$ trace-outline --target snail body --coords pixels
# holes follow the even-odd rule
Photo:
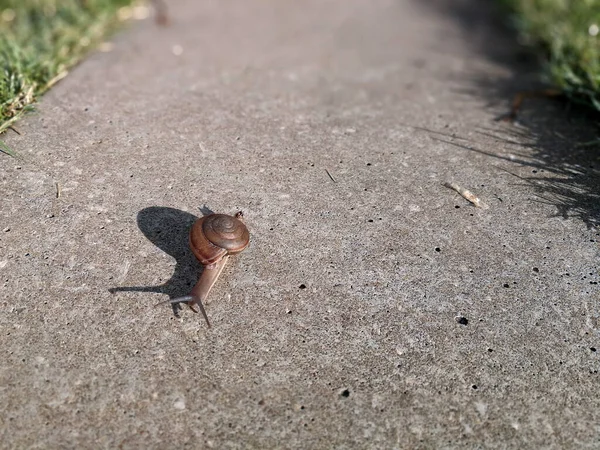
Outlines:
[[[199,312],[193,307],[197,304],[210,328],[210,324],[203,305],[209,293],[223,269],[230,255],[243,251],[249,245],[249,232],[243,221],[243,215],[241,211],[234,216],[223,214],[211,214],[197,220],[192,226],[189,240],[190,248],[195,256],[204,267],[199,280],[188,296],[181,297],[161,303],[177,303],[186,302],[194,312]]]

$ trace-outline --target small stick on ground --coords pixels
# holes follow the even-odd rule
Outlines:
[[[60,184],[57,182],[55,182],[56,196],[56,198],[60,198],[61,196],[62,190]]]
[[[328,170],[329,169],[325,169],[326,172],[330,179],[335,183],[337,183],[337,181],[336,180]]]
[[[474,194],[470,191],[461,187],[455,183],[445,182],[443,186],[454,190],[460,194],[464,198],[473,204],[473,205],[482,209],[487,209],[490,207],[486,204]]]
[[[520,92],[515,95],[510,112],[498,118],[498,120],[510,122],[514,122],[517,118],[517,115],[523,102],[525,99],[540,98],[544,98],[557,97],[563,95],[561,91],[556,89],[550,88],[540,90],[526,91]]]
[[[154,7],[156,16],[155,15],[155,20],[158,25],[165,26],[169,25],[169,19],[168,12],[166,4],[164,0],[151,0]]]

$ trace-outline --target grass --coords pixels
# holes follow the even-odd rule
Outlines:
[[[68,73],[69,69],[81,60],[84,55],[99,44],[136,10],[129,7],[133,0],[0,0],[0,134],[5,131],[26,112],[31,109],[37,98]],[[0,151],[7,153],[11,152],[0,140]]]
[[[548,82],[574,101],[588,105],[600,111],[600,0],[499,0],[513,12],[512,17],[525,41],[543,51],[547,61],[545,72]]]

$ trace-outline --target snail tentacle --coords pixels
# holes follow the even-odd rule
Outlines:
[[[192,295],[188,295],[177,298],[159,302],[155,306],[168,303],[170,304],[181,303],[187,303],[191,310],[198,314],[199,311],[194,308],[193,305],[198,305],[200,311],[204,317],[209,327],[211,327],[208,317],[200,298],[196,296]]]

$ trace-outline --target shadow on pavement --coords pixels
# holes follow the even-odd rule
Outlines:
[[[166,294],[171,300],[188,294],[196,282],[202,267],[189,249],[189,234],[191,226],[199,218],[189,213],[168,207],[149,207],[140,211],[137,216],[137,223],[140,230],[154,245],[174,258],[176,263],[173,275],[168,281],[161,285],[155,286],[145,286],[115,287],[108,290],[112,293],[121,292],[148,292]],[[204,216],[213,212],[210,209],[204,207],[200,210]],[[172,304],[175,315],[181,308],[181,304]]]
[[[519,178],[534,187],[538,196],[557,208],[557,215],[578,218],[590,228],[600,226],[600,145],[596,142],[599,133],[600,113],[563,99],[540,98],[527,100],[522,105],[515,124],[484,123],[475,131],[488,141],[492,140],[503,146],[513,157],[507,157],[506,151],[501,154],[478,147],[477,143],[459,146],[494,157],[508,160],[517,164],[531,167],[531,175]],[[486,99],[489,107],[509,109],[515,95],[520,92],[540,89],[549,87],[541,82],[542,61],[523,47],[516,39],[517,32],[506,27],[508,20],[494,1],[468,0],[424,0],[421,5],[450,16],[459,24],[466,40],[487,59],[508,69],[509,76],[491,77],[487,74],[467,80],[469,87],[464,93]],[[458,145],[454,142],[443,141],[453,145]]]

